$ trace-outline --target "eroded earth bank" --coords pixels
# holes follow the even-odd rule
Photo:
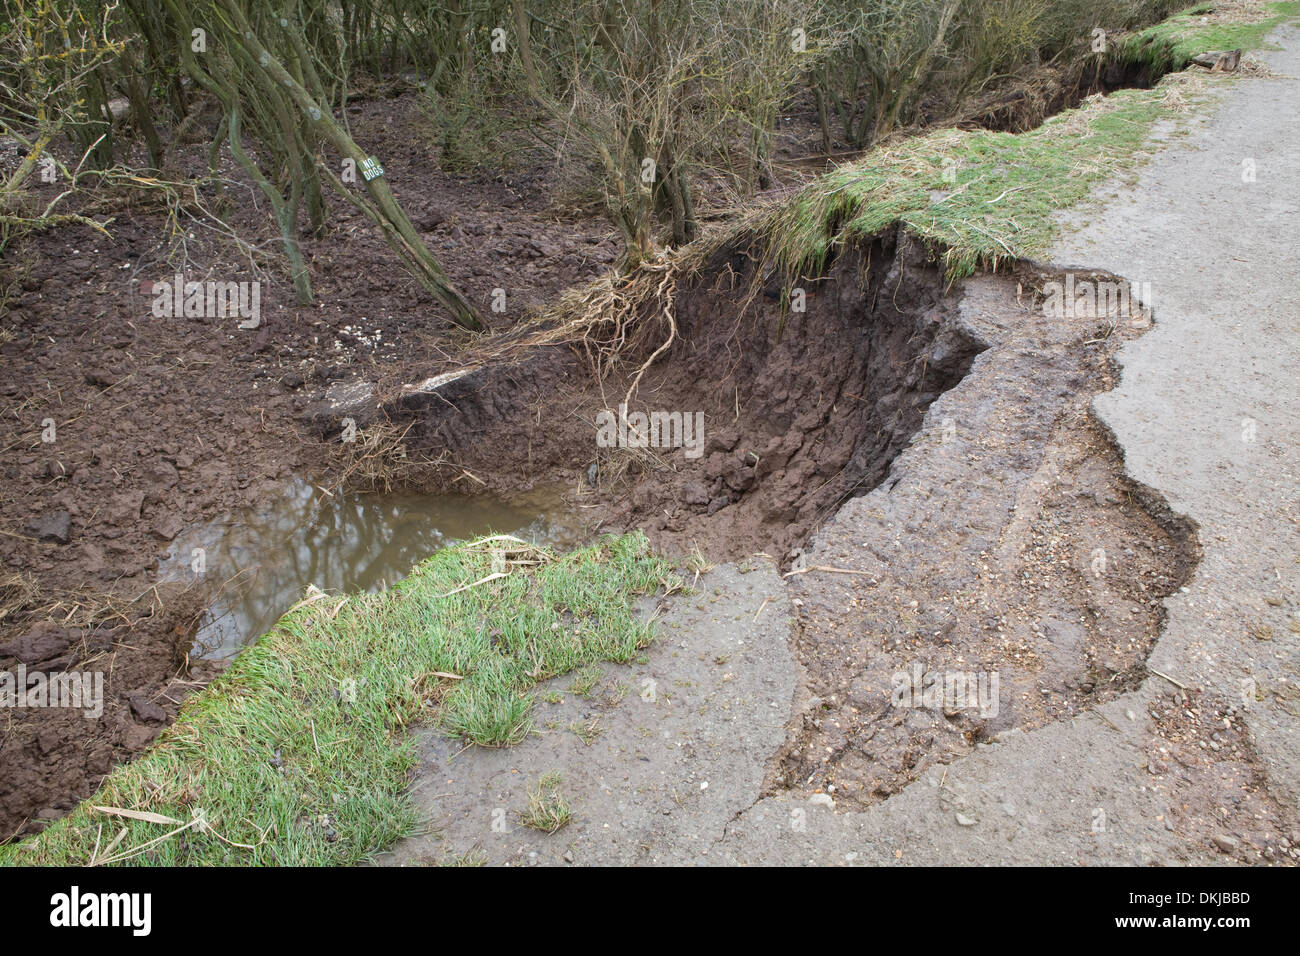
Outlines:
[[[921,777],[938,786],[953,761],[1039,728],[1072,721],[1141,686],[1164,618],[1163,600],[1186,584],[1199,557],[1196,529],[1157,494],[1127,477],[1113,438],[1090,412],[1090,401],[1116,384],[1115,350],[1149,330],[1153,313],[1138,306],[1053,315],[1044,298],[1067,274],[1029,265],[948,285],[927,249],[891,234],[841,255],[811,288],[804,314],[782,309],[777,295],[752,295],[744,256],[720,251],[703,276],[677,294],[676,340],[639,383],[642,408],[703,411],[708,436],[698,458],[684,449],[604,452],[593,441],[595,415],[624,397],[624,382],[591,387],[583,351],[554,346],[520,348],[508,368],[438,368],[425,386],[392,401],[387,411],[415,422],[407,436],[456,483],[480,476],[499,491],[560,479],[594,528],[642,527],[671,554],[726,562],[699,575],[694,594],[651,608],[665,634],[640,666],[607,668],[597,680],[555,680],[538,697],[540,738],[504,751],[467,750],[433,733],[421,738],[423,762],[415,790],[432,828],[384,857],[401,863],[485,858],[497,862],[680,862],[726,851],[729,824],[758,801],[780,834],[807,835],[808,814],[840,814],[884,803]],[[1291,815],[1266,793],[1241,704],[1219,694],[1187,701],[1169,684],[1149,707],[1163,724],[1143,771],[1196,796],[1161,828],[1180,837],[1173,860],[1225,852],[1210,839],[1231,825],[1234,851],[1248,859],[1288,837]],[[517,823],[532,787],[554,770],[580,813],[560,835],[541,836]],[[922,688],[935,675],[991,692],[991,700],[924,697]],[[1105,816],[1078,808],[1078,862],[1096,855]],[[979,824],[945,793],[944,827]],[[1235,788],[1226,817],[1206,823],[1205,806]],[[1213,735],[1213,772],[1194,753],[1199,731]],[[830,840],[808,858],[834,861],[829,848],[852,843],[847,831]],[[1074,282],[1114,283],[1115,275],[1070,270]],[[1073,752],[1052,773],[1099,755]],[[734,325],[704,319],[741,313]]]

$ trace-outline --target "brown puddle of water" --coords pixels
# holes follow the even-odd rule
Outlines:
[[[423,558],[454,543],[492,533],[507,533],[544,546],[571,546],[584,539],[583,530],[563,512],[558,491],[538,492],[508,502],[488,496],[335,493],[331,498],[304,481],[288,485],[280,497],[177,538],[169,555],[159,563],[162,579],[216,582],[217,595],[199,620],[192,657],[227,658],[268,631],[302,595],[307,586],[344,593],[379,591],[401,579]]]

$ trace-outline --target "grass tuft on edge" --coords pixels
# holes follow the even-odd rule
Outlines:
[[[1285,21],[1300,16],[1300,3],[1295,0],[1264,4],[1250,16],[1241,19],[1242,10],[1230,7],[1226,13],[1220,14],[1214,2],[1199,3],[1159,23],[1125,37],[1119,46],[1120,61],[1146,64],[1159,73],[1181,70],[1189,65],[1193,57],[1205,52],[1260,48],[1268,33]]]
[[[1038,128],[1022,133],[944,129],[882,148],[811,183],[750,226],[754,235],[767,237],[766,257],[787,279],[821,274],[835,249],[875,236],[897,224],[941,251],[950,280],[970,275],[982,266],[995,268],[1001,260],[1036,257],[1048,249],[1054,233],[1053,213],[1086,198],[1095,187],[1134,163],[1156,120],[1168,112],[1160,93],[1144,90],[1122,90],[1108,96],[1091,98],[1078,108],[1053,116]]]
[[[443,550],[417,565],[408,577],[385,592],[344,597],[313,591],[212,684],[187,702],[175,723],[145,755],[110,774],[97,793],[66,818],[28,840],[0,848],[0,863],[11,865],[336,865],[357,863],[412,831],[418,820],[405,791],[416,756],[405,726],[431,720],[448,733],[489,747],[517,743],[532,730],[530,688],[539,681],[602,661],[631,662],[651,640],[651,626],[635,617],[632,596],[679,586],[667,562],[653,554],[639,531],[559,555],[502,535]]]

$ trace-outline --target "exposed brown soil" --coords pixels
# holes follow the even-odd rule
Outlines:
[[[1035,128],[1052,115],[1077,106],[1090,96],[1103,95],[1122,89],[1149,89],[1161,78],[1146,64],[1097,59],[1045,69],[988,95],[966,111],[958,125],[966,127],[978,127],[1007,132],[1022,132]]]
[[[895,454],[911,438],[931,400],[962,377],[983,344],[950,321],[955,298],[945,295],[941,271],[915,248],[905,257],[891,235],[840,261],[821,279],[807,281],[807,312],[786,314],[774,296],[760,294],[744,309],[751,269],[741,250],[724,251],[701,271],[704,277],[676,295],[677,342],[643,377],[631,409],[703,414],[704,440],[702,448],[600,448],[595,439],[599,412],[617,410],[628,386],[628,376],[659,342],[625,356],[624,372],[598,383],[587,373],[582,349],[554,345],[517,356],[514,364],[488,366],[428,393],[418,393],[392,403],[390,414],[415,421],[407,439],[418,456],[448,456],[454,464],[441,472],[449,488],[466,489],[471,474],[501,494],[560,479],[574,487],[574,506],[588,512],[593,528],[643,527],[658,546],[684,555],[697,548],[716,560],[767,550],[783,561],[842,500],[876,486]]]

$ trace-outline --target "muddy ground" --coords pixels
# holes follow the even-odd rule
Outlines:
[[[325,235],[304,241],[318,303],[299,307],[279,270],[254,267],[202,218],[184,219],[169,240],[162,209],[109,198],[99,211],[114,216],[110,237],[70,228],[34,235],[6,254],[2,284],[8,291],[0,331],[0,556],[0,669],[104,670],[105,714],[93,722],[60,710],[6,709],[0,734],[0,840],[36,830],[89,794],[112,766],[148,745],[219,665],[188,658],[196,619],[222,581],[158,583],[157,564],[185,530],[276,494],[290,476],[308,476],[328,487],[347,469],[335,440],[342,415],[325,398],[347,383],[370,383],[418,456],[444,456],[438,467],[419,472],[423,486],[512,493],[560,479],[572,488],[571,504],[596,530],[640,526],[674,554],[699,550],[713,560],[764,551],[790,570],[812,533],[844,502],[875,487],[914,434],[929,403],[963,377],[987,343],[954,319],[955,300],[922,250],[900,250],[890,235],[808,284],[808,313],[782,318],[770,287],[742,314],[744,251],[732,248],[705,270],[706,279],[679,299],[677,347],[641,383],[638,398],[652,408],[703,411],[708,425],[704,455],[626,453],[592,447],[589,416],[622,394],[617,377],[595,388],[578,351],[558,346],[483,381],[471,376],[435,400],[455,404],[454,417],[433,413],[430,392],[398,398],[404,385],[462,365],[461,341],[358,213],[339,204]],[[436,170],[437,144],[411,92],[351,105],[353,134],[380,156],[393,189],[462,291],[485,310],[495,287],[507,290],[505,325],[609,268],[619,251],[612,229],[587,206],[558,194],[544,167],[457,177]],[[152,281],[185,276],[263,281],[261,327],[243,331],[231,320],[157,319],[150,314]],[[1076,502],[1060,514],[1128,526],[1153,596],[1179,576],[1181,558],[1142,549],[1140,509],[1124,511],[1109,461],[1087,480],[1103,501],[1085,515]],[[820,139],[807,112],[792,117],[777,155],[778,193],[817,171]],[[1123,676],[1137,666],[1156,619],[1144,605],[1120,633],[1128,653],[1101,656]],[[222,208],[238,233],[268,243],[274,237],[230,169],[232,206]],[[1106,385],[1106,343],[1080,348],[1071,394],[1083,397]],[[815,725],[782,755],[779,779],[790,784],[819,769],[799,756],[822,732]],[[177,175],[205,173],[205,149],[192,143],[172,151]],[[1086,431],[1062,430],[1063,461],[1104,443]],[[866,794],[889,791],[911,773],[906,768],[861,781]],[[813,683],[831,694],[846,676],[828,664]],[[1011,125],[1015,107],[1002,102],[981,125]],[[829,741],[841,747],[861,723],[844,717]],[[802,652],[810,672],[825,649],[813,641]],[[907,766],[909,745],[899,744],[887,764]],[[1023,721],[1051,719],[1043,708],[1030,708]],[[1094,76],[1071,97],[1108,82]],[[1080,609],[1079,597],[1060,607],[1064,617]],[[979,728],[961,727],[962,741],[977,739]],[[359,408],[377,410],[367,390]],[[1107,593],[1102,606],[1129,599]]]
[[[10,290],[0,327],[0,552],[0,669],[105,669],[106,697],[103,719],[90,721],[58,710],[6,709],[0,717],[0,840],[38,829],[88,795],[112,765],[147,746],[175,714],[182,697],[211,678],[214,666],[187,660],[196,618],[220,583],[196,577],[191,587],[157,586],[157,561],[184,531],[275,494],[290,476],[308,476],[328,486],[345,467],[303,424],[302,413],[334,383],[363,377],[401,384],[456,346],[448,324],[359,214],[340,203],[326,235],[304,242],[318,303],[300,308],[280,271],[252,268],[202,220],[189,221],[183,246],[161,242],[167,223],[158,209],[114,206],[110,239],[86,230],[62,229],[32,236],[6,254],[0,286]],[[359,138],[375,144],[397,195],[464,292],[486,308],[492,287],[506,287],[511,321],[566,288],[607,269],[619,247],[604,220],[556,216],[546,195],[501,176],[449,176],[438,171],[409,96],[354,104],[350,120]],[[262,326],[240,331],[235,320],[155,319],[149,285],[182,270],[188,279],[261,280]],[[256,208],[235,207],[231,222],[269,244],[272,237]],[[178,173],[204,173],[204,148],[176,150]],[[59,184],[40,186],[47,202]]]

